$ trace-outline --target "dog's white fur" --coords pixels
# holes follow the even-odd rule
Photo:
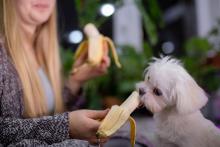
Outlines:
[[[154,58],[154,61],[150,63],[148,67],[145,72],[145,80],[137,84],[137,88],[141,91],[141,101],[145,104],[146,108],[153,112],[157,130],[156,131],[156,147],[220,147],[220,130],[210,121],[204,118],[200,110],[207,102],[208,99],[205,93],[197,84],[194,80],[181,65],[180,61],[173,58],[167,57],[162,57],[160,58]]]

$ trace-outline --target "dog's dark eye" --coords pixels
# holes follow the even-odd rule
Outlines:
[[[153,92],[156,96],[161,96],[162,94],[161,90],[157,88],[155,88],[154,87]]]

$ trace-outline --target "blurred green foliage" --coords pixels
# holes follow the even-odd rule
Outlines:
[[[100,7],[102,6],[103,0],[74,0],[75,2],[76,8],[78,15],[79,25],[82,29],[87,23],[92,23],[96,25],[98,28],[109,18],[105,17],[102,17],[100,14]],[[118,7],[122,4],[122,0],[111,0],[110,2],[116,7]]]
[[[143,52],[137,52],[133,47],[129,46],[123,46],[121,49],[120,55],[119,55],[121,63],[123,68],[120,70],[114,75],[118,82],[117,83],[118,88],[117,89],[117,93],[119,97],[126,98],[135,88],[135,84],[140,81],[143,80],[143,72],[147,65],[148,61],[152,55],[152,50],[148,48],[147,44],[146,44],[144,50],[143,48]]]
[[[144,30],[148,36],[150,42],[144,42],[143,46],[144,54],[136,52],[135,48],[130,46],[126,46],[118,47],[119,57],[122,65],[122,69],[118,69],[113,63],[109,70],[108,74],[90,81],[85,85],[86,96],[88,99],[88,107],[91,108],[98,109],[102,107],[101,103],[102,97],[107,95],[116,96],[123,99],[134,89],[135,83],[143,78],[142,73],[147,64],[147,60],[152,56],[152,46],[156,44],[158,40],[157,31],[157,24],[162,24],[161,17],[161,13],[156,0],[152,0],[148,3],[147,7],[148,11],[143,7],[144,4],[142,0],[134,0],[135,3],[140,11],[143,21]],[[77,14],[79,22],[79,26],[81,29],[88,23],[93,23],[99,28],[110,18],[101,16],[99,10],[103,2],[104,1],[98,0],[91,0],[93,1],[85,0],[74,0],[76,6]],[[70,50],[61,48],[61,56],[65,75],[67,76],[71,68],[74,61],[73,54]],[[123,5],[123,0],[111,0],[110,2],[115,6],[116,10]]]
[[[157,0],[149,0],[147,5],[147,7],[145,10],[144,4],[142,0],[135,0],[135,2],[141,14],[143,20],[143,24],[146,32],[148,36],[150,44],[154,46],[158,42],[157,25],[158,23],[161,27],[163,26],[162,15],[158,5]]]
[[[135,88],[135,84],[143,79],[143,75],[142,74],[144,70],[144,69],[147,65],[147,58],[145,57],[152,57],[152,53],[150,49],[149,51],[149,46],[145,45],[144,44],[145,47],[143,52],[137,52],[133,47],[129,46],[123,46],[118,48],[119,58],[123,68],[119,69],[114,65],[111,65],[108,71],[108,74],[104,76],[98,78],[87,83],[87,93],[88,98],[90,98],[89,108],[100,108],[101,106],[101,98],[105,97],[106,96],[115,96],[120,99],[122,100],[126,98]],[[113,63],[113,58],[112,61]]]
[[[151,0],[147,1],[146,8],[144,6],[146,1],[140,0],[134,0],[134,1],[136,5],[139,10],[143,20],[143,25],[147,35],[148,35],[150,45],[155,45],[158,41],[157,26],[162,27],[164,24],[162,18],[162,14],[159,7],[157,0]],[[101,16],[99,11],[104,1],[100,0],[90,0],[92,1],[86,0],[75,0],[76,8],[78,15],[79,25],[82,29],[87,23],[92,23],[96,25],[99,28],[105,21],[109,19],[110,18]],[[116,10],[122,6],[124,2],[122,1],[124,0],[112,0],[108,2],[112,3],[115,6]]]
[[[143,46],[143,52],[136,52],[135,48],[128,46],[117,46],[117,50],[119,54],[119,58],[122,65],[122,69],[118,69],[114,64],[112,59],[112,64],[109,70],[107,75],[92,80],[85,85],[86,95],[88,99],[88,107],[94,109],[98,109],[102,107],[102,98],[108,95],[115,96],[123,100],[125,98],[126,98],[135,87],[135,84],[139,81],[143,79],[142,73],[147,65],[148,60],[153,56],[153,49],[158,42],[158,33],[157,31],[159,27],[163,27],[164,23],[162,19],[162,14],[158,4],[157,0],[151,0],[147,1],[141,0],[134,0],[135,3],[140,11],[142,18],[143,23],[143,27],[148,39],[144,41]],[[207,54],[214,48],[213,44],[208,41],[208,38],[193,37],[187,40],[184,44],[184,54],[180,58],[187,70],[196,80],[202,87],[208,91],[215,91],[220,85],[220,79],[216,73],[220,70],[210,65],[206,64],[207,58]],[[75,0],[76,7],[79,21],[79,25],[82,29],[88,22],[94,23],[99,29],[108,18],[100,16],[99,11],[101,5],[103,1],[99,0]],[[67,75],[72,66],[73,61],[72,57],[73,53],[69,50],[65,50],[61,49],[62,61],[64,66],[64,70]],[[123,0],[111,0],[111,3],[116,6],[116,11],[123,4]],[[219,30],[215,28],[211,31],[209,37],[215,35],[219,35]]]
[[[204,89],[208,92],[215,92],[220,86],[219,68],[207,63],[208,56],[209,52],[214,50],[214,48],[213,44],[208,40],[208,36],[207,38],[196,37],[195,37],[188,39],[185,43],[184,51],[185,51],[184,57],[183,55],[181,58],[181,59],[185,66],[187,70]],[[216,55],[219,54],[217,51]]]

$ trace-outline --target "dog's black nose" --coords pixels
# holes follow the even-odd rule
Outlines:
[[[139,88],[139,95],[141,96],[145,94],[146,93],[144,88]]]

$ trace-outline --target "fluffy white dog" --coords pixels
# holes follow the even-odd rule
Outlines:
[[[200,110],[207,102],[208,99],[205,93],[197,84],[193,79],[182,66],[178,60],[168,57],[163,57],[161,58],[154,58],[153,62],[148,65],[150,66],[146,69],[145,76],[145,80],[137,84],[137,87],[141,96],[141,100],[144,104],[146,108],[153,112],[156,125],[156,142],[155,147],[220,147],[220,130],[210,121],[204,118]]]

